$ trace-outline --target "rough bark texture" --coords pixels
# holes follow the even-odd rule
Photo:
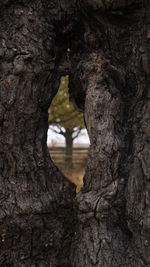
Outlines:
[[[1,0],[0,7],[0,106],[0,179],[1,202],[0,211],[0,266],[7,267],[14,266],[89,267],[143,267],[150,265],[150,198],[149,151],[150,71],[150,2],[145,0],[126,0],[50,1],[43,0],[22,1]],[[77,196],[78,221],[71,252],[71,263],[69,259],[71,239],[75,220],[73,206],[74,188],[62,175],[52,163],[49,157],[46,146],[47,122],[48,118],[47,111],[52,99],[57,92],[59,77],[69,71],[70,77],[70,93],[77,103],[78,107],[85,109],[85,116],[91,144],[87,169],[82,190]],[[71,50],[70,57],[71,69],[68,60],[66,51],[69,46]]]
[[[46,1],[15,1],[0,1],[0,49],[0,266],[5,267],[54,266],[70,266],[69,257],[70,242],[72,235],[74,222],[73,199],[75,195],[75,189],[73,185],[68,182],[53,164],[50,159],[46,144],[48,123],[48,108],[52,99],[56,93],[59,86],[59,79],[65,67],[60,64],[60,54],[62,54],[63,47],[57,48],[57,38],[53,23],[56,22],[63,9],[58,5],[56,10],[55,4],[50,1],[53,17],[50,13]],[[54,22],[55,12],[58,14]]]
[[[140,1],[125,1],[134,3],[125,8],[119,4],[124,2],[118,0],[118,7],[113,8],[117,1],[100,1],[106,3],[106,8],[99,8],[90,9],[94,2],[90,1],[91,6],[82,6],[81,15],[81,24],[85,26],[84,38],[78,46],[76,52],[72,51],[72,74],[71,87],[75,95],[86,95],[85,102],[85,109],[87,124],[91,145],[87,170],[84,180],[84,187],[77,196],[78,212],[78,223],[72,251],[73,266],[83,267],[87,266],[120,267],[150,266],[150,176],[149,167],[150,149],[149,142],[150,132],[149,123],[150,101],[150,34],[149,30],[150,16],[150,2],[142,1],[140,6]],[[107,3],[112,3],[111,7],[107,8]],[[84,104],[78,99],[79,104]]]

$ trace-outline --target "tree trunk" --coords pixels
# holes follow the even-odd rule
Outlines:
[[[0,135],[0,190],[1,194],[0,211],[0,266],[7,267],[49,266],[54,267],[122,267],[145,267],[150,265],[150,175],[149,165],[150,151],[149,147],[150,81],[150,0],[109,1],[87,0],[58,1],[38,0],[29,1],[21,0],[17,1],[1,0],[0,5]],[[76,219],[73,208],[74,188],[62,175],[50,160],[46,145],[46,139],[48,124],[48,117],[47,110],[58,89],[59,78],[68,72],[68,66],[65,61],[68,57],[67,50],[70,45],[70,53],[71,67],[70,91],[80,108],[85,106],[87,126],[91,144],[87,169],[84,181],[84,187],[77,197],[76,210],[78,214],[78,221],[71,250],[71,262],[69,258],[72,236]]]
[[[62,10],[58,5],[55,9],[44,1],[9,1],[2,0],[0,4],[0,113],[0,266],[7,267],[47,267],[70,266],[69,256],[70,246],[75,220],[74,221],[73,200],[75,193],[75,188],[58,170],[53,164],[50,158],[46,143],[48,124],[48,108],[59,87],[59,79],[62,74],[59,70],[58,66],[59,56],[54,32],[52,22],[45,18],[47,17],[53,20],[56,12],[60,18]],[[59,54],[63,47],[59,47]]]
[[[65,136],[66,149],[65,160],[65,164],[66,168],[71,169],[73,166],[73,157],[72,159],[73,155],[73,139],[72,137],[73,131],[69,130],[71,129],[66,129]]]
[[[122,267],[135,267],[150,266],[150,171],[149,167],[150,149],[149,139],[150,135],[149,127],[150,113],[150,33],[149,29],[150,17],[150,1],[89,1],[81,6],[81,25],[85,30],[83,38],[75,38],[82,41],[73,40],[72,44],[71,53],[72,60],[70,84],[70,91],[76,99],[79,105],[84,105],[81,95],[85,95],[85,111],[87,120],[87,126],[91,144],[87,169],[84,181],[84,187],[77,196],[78,218],[78,223],[72,249],[72,266],[77,267]]]

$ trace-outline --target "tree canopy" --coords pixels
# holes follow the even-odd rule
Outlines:
[[[67,129],[71,132],[72,132],[72,138],[75,139],[80,133],[81,129],[85,128],[84,124],[83,115],[81,112],[76,111],[71,101],[69,101],[68,87],[69,83],[69,77],[67,74],[66,76],[62,76],[60,82],[60,86],[57,94],[53,100],[49,110],[49,124],[53,126],[57,126],[58,130],[54,129],[53,130],[57,133],[62,135],[65,137],[66,128]]]

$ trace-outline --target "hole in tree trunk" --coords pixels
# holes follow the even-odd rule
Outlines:
[[[69,76],[67,75],[61,77],[60,82],[59,89],[57,94],[53,100],[49,109],[49,122],[48,141],[48,145],[51,156],[53,161],[59,168],[77,187],[77,191],[79,191],[83,184],[83,176],[84,176],[87,159],[88,152],[89,140],[84,121],[83,114],[76,106],[73,99],[70,99],[68,91],[69,87]]]

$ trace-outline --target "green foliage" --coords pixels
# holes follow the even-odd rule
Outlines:
[[[75,133],[84,128],[85,128],[83,119],[83,115],[81,112],[77,112],[74,107],[72,102],[69,101],[69,97],[68,90],[69,79],[68,75],[61,77],[61,78],[59,90],[57,94],[53,100],[49,110],[49,124],[55,126],[56,126],[60,129],[62,129],[57,133],[62,134],[63,134],[62,127],[66,130],[67,129],[73,133]]]

